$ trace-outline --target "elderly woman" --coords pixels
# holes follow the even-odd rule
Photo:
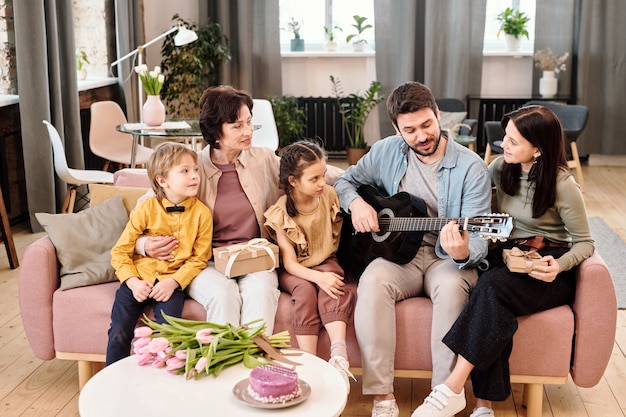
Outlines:
[[[267,237],[265,228],[260,226],[264,223],[264,211],[277,201],[279,194],[279,159],[271,149],[253,147],[252,100],[251,96],[230,86],[209,87],[201,97],[199,122],[202,133],[207,145],[199,154],[200,184],[197,197],[211,209],[214,221],[213,236],[213,246],[217,247],[244,242],[257,237]],[[215,269],[213,260],[189,285],[189,295],[204,306],[207,311],[207,321],[239,325],[261,318],[265,320],[267,327],[266,334],[272,334],[279,294],[277,272],[257,272],[230,279]],[[147,255],[166,260],[178,246],[175,236],[145,238],[144,250]]]

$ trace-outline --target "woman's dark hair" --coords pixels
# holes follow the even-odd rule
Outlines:
[[[415,112],[423,108],[430,108],[436,114],[438,108],[433,94],[429,88],[418,82],[407,82],[398,86],[394,90],[389,96],[387,100],[387,110],[393,126],[398,129],[397,121],[398,115]]]
[[[289,181],[290,176],[298,179],[302,176],[304,169],[321,160],[325,160],[326,156],[325,152],[321,146],[310,140],[300,140],[285,147],[281,152],[281,157],[279,179],[280,186],[285,190],[286,198],[286,206],[288,215],[293,217],[298,213],[291,195],[293,188]]]
[[[225,123],[232,123],[236,122],[242,105],[246,105],[252,113],[253,103],[252,97],[246,91],[238,90],[231,86],[217,86],[207,88],[204,92],[199,102],[200,111],[199,118],[199,125],[204,139],[208,145],[219,150],[219,140],[223,134],[221,126]]]
[[[541,106],[526,106],[505,114],[501,122],[504,130],[509,122],[513,123],[522,136],[538,149],[541,154],[535,161],[529,173],[529,180],[536,182],[532,205],[532,218],[538,218],[554,205],[556,200],[556,193],[557,177],[560,170],[567,170],[567,163],[565,151],[565,135],[558,117],[549,109]],[[509,164],[505,162],[502,170],[501,181],[502,190],[509,195],[515,195],[519,190],[520,186],[521,164]]]

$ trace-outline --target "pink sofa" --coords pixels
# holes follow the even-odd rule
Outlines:
[[[569,373],[577,385],[588,388],[597,384],[605,371],[614,343],[617,307],[614,287],[610,273],[601,257],[596,253],[579,267],[577,278],[577,296],[572,306],[563,306],[540,313],[520,318],[510,362],[513,382],[525,384],[524,391],[528,417],[541,417],[543,384],[565,384]],[[79,386],[82,387],[104,361],[111,308],[118,283],[107,283],[63,291],[59,290],[59,267],[54,246],[46,235],[30,245],[24,253],[19,274],[19,297],[22,321],[30,345],[36,357],[46,360],[55,358],[79,361]],[[432,307],[429,298],[417,297],[397,303],[397,325],[396,376],[430,378],[431,368],[430,336]],[[280,297],[275,323],[275,331],[289,330],[292,334],[290,297],[283,292]],[[348,329],[348,345],[350,361],[355,373],[360,374],[361,360],[353,326],[351,322]],[[183,315],[187,319],[204,320],[206,311],[197,303],[189,298],[185,303]],[[328,338],[324,333],[319,340],[319,355],[328,359],[329,349]],[[292,335],[292,346],[297,345]]]

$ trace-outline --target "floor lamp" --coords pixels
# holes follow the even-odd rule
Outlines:
[[[195,41],[198,37],[196,32],[179,25],[180,26],[175,26],[148,42],[138,47],[133,51],[125,55],[112,63],[110,68],[112,68],[119,63],[137,54],[137,66],[142,65],[143,63],[143,50],[154,43],[172,33],[178,30],[178,32],[174,38],[174,44],[177,46],[182,46]],[[137,82],[138,87],[137,89],[138,93],[137,98],[138,98],[137,105],[140,110],[143,100],[143,90],[141,82]],[[140,121],[143,122],[142,112],[139,110]]]

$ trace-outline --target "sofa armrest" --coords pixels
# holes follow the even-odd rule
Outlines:
[[[28,245],[21,260],[18,283],[18,293],[21,317],[24,329],[33,353],[38,359],[49,360],[55,358],[52,305],[53,301],[53,294],[60,284],[59,273],[59,267],[55,248],[47,235]]]
[[[577,274],[576,296],[572,308],[575,316],[574,343],[571,370],[572,379],[579,387],[592,387],[599,382],[606,368],[612,352],[615,340],[617,313],[617,304],[614,284],[609,270],[600,255],[596,252],[579,266]]]

